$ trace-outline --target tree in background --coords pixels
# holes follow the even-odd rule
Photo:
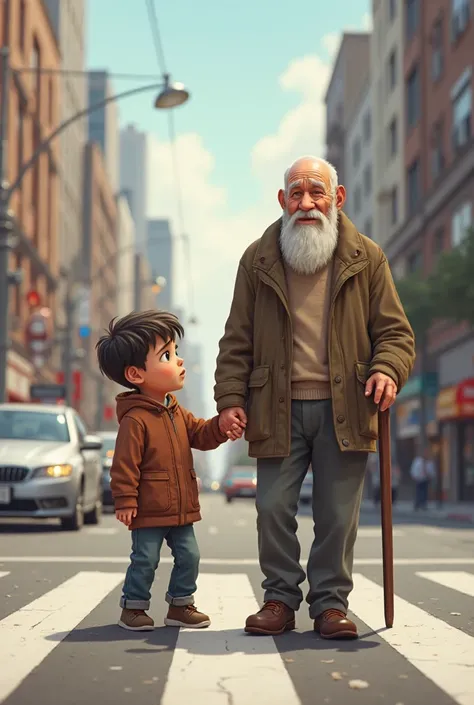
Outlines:
[[[425,385],[428,369],[428,334],[431,327],[438,316],[433,290],[436,285],[432,277],[424,278],[418,273],[414,273],[396,282],[397,289],[406,314],[415,334],[417,350],[417,356],[419,360],[419,372],[421,380],[420,389],[420,449],[426,448],[426,435],[427,413],[426,404]]]
[[[460,245],[445,253],[439,259],[434,280],[432,285],[434,298],[439,318],[459,323],[467,322],[474,327],[474,228],[467,232],[466,237]]]

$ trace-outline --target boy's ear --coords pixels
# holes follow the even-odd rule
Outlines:
[[[138,386],[144,382],[143,371],[139,368],[135,366],[130,366],[125,369],[124,374],[125,378],[129,383],[135,385],[133,386]]]

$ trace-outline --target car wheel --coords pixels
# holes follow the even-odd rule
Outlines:
[[[89,512],[84,515],[84,524],[96,525],[100,523],[102,516],[103,509],[102,492],[102,488],[103,487],[99,486],[98,493],[94,508]]]
[[[232,499],[232,497],[228,496],[227,495],[226,500],[227,503],[231,503]]]
[[[61,526],[63,530],[74,531],[79,531],[83,527],[84,523],[84,513],[83,504],[84,500],[82,488],[77,498],[74,512],[71,516],[62,518],[61,521]]]

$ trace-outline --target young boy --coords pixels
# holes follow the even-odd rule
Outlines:
[[[173,314],[163,311],[133,312],[110,323],[108,331],[96,344],[100,371],[117,383],[131,390],[117,395],[117,413],[119,427],[111,472],[111,486],[117,518],[131,530],[132,538],[131,562],[126,574],[121,601],[122,613],[118,625],[133,632],[154,629],[154,622],[146,612],[150,607],[151,588],[159,561],[162,544],[165,539],[174,557],[174,565],[165,599],[170,606],[164,625],[200,628],[210,626],[209,617],[195,609],[194,600],[200,555],[192,525],[201,519],[197,480],[190,449],[211,450],[230,439],[235,440],[242,435],[242,430],[236,426],[226,434],[221,432],[217,416],[207,421],[195,417],[180,406],[171,392],[183,388],[185,378],[184,362],[177,354],[176,340],[184,335],[182,326]]]

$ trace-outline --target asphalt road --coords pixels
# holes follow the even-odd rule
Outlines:
[[[86,528],[78,534],[61,532],[55,524],[0,522],[0,702],[9,705],[85,705],[100,699],[104,705],[202,705],[359,705],[474,705],[474,528],[437,523],[396,523],[394,527],[396,599],[394,628],[384,628],[380,531],[376,514],[362,516],[357,545],[351,609],[362,638],[355,642],[326,642],[315,635],[304,604],[297,616],[297,631],[275,638],[245,636],[242,629],[246,616],[258,608],[262,596],[256,550],[255,509],[252,500],[240,500],[228,506],[221,495],[202,496],[204,521],[196,526],[202,555],[197,606],[212,616],[212,627],[198,631],[161,627],[167,606],[163,600],[171,568],[171,557],[165,548],[155,583],[151,613],[158,627],[152,633],[127,633],[116,626],[121,585],[130,550],[129,531],[117,524],[113,516],[106,516],[99,527]],[[313,524],[307,510],[298,517],[302,556],[308,556]]]

